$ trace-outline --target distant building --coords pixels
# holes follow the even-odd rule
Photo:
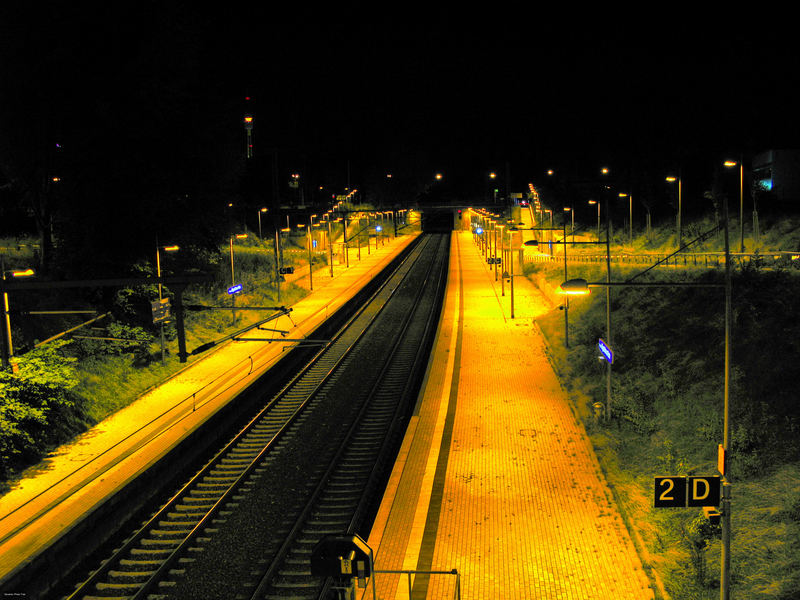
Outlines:
[[[794,149],[777,149],[765,151],[754,156],[752,164],[754,186],[758,191],[768,192],[779,202],[800,201],[800,150]]]

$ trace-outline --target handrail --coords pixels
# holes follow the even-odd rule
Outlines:
[[[64,476],[4,515],[0,516],[1,523],[31,503],[81,471],[173,411],[191,400],[192,408],[183,415],[129,449],[111,462],[95,471],[63,493],[16,527],[4,533],[0,539],[0,544],[4,543],[50,510],[64,501],[86,485],[104,474],[130,456],[158,438],[172,427],[188,417],[198,409],[204,406],[240,383],[253,374],[255,367],[254,357],[265,352],[269,344],[254,352],[180,400],[144,424]],[[250,364],[248,372],[214,394],[197,403],[197,396],[214,385],[224,378],[230,378],[248,360]],[[296,330],[323,310],[327,311],[332,302],[328,302],[294,326]],[[368,268],[365,275],[373,272],[378,266]]]
[[[254,354],[260,354],[257,350],[203,385],[104,450],[76,468],[52,484],[4,515],[0,516],[0,523],[82,470],[91,465],[113,450],[126,442],[190,400],[192,401],[191,411],[171,422],[159,431],[146,437],[108,464],[93,472],[87,477],[73,486],[35,514],[0,538],[0,545],[44,514],[65,500],[77,491],[156,439],[196,411],[240,383],[252,374],[255,368]],[[223,379],[230,378],[249,361],[248,372],[214,394],[197,403],[197,396]]]
[[[393,574],[406,575],[408,580],[409,600],[411,600],[412,587],[411,576],[414,575],[454,575],[456,578],[455,588],[453,597],[457,600],[461,600],[460,579],[460,574],[457,569],[454,568],[448,571],[444,570],[432,570],[428,571],[424,570],[384,570],[372,569],[373,576],[378,573],[385,574]]]
[[[54,507],[61,503],[80,489],[92,481],[103,475],[125,459],[158,438],[172,427],[188,417],[199,408],[205,405],[238,384],[245,378],[252,374],[253,357],[249,355],[234,366],[186,397],[167,409],[81,465],[6,514],[0,517],[0,522],[8,518],[29,504],[104,456],[188,401],[192,399],[192,410],[153,434],[146,437],[111,462],[95,471],[81,481],[77,483],[46,506],[0,538],[0,544],[5,542]],[[250,361],[251,367],[247,374],[237,379],[233,383],[197,405],[197,394],[210,386],[223,377],[241,368],[241,364]]]

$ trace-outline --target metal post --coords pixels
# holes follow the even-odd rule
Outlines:
[[[360,261],[361,259],[361,217],[359,217],[357,221],[356,228],[357,252],[357,260]]]
[[[231,236],[230,241],[230,252],[231,274],[231,286],[235,285],[234,263],[233,244],[233,236]],[[235,299],[236,294],[231,294],[232,308],[232,322],[235,323],[236,322]]]
[[[511,232],[509,230],[509,252],[510,274],[511,298],[511,319],[514,319],[514,272],[513,265],[514,261],[513,250],[513,241]]]
[[[309,219],[307,240],[308,248],[309,274],[309,287],[310,291],[313,291],[313,278],[312,274],[313,268],[313,259],[312,244],[313,242],[311,232],[311,219]]]
[[[569,296],[565,294],[564,301],[564,312],[565,336],[564,340],[565,348],[569,348],[568,316],[569,304]],[[564,281],[568,281],[567,252],[567,244],[566,221],[564,219],[563,230],[564,265]]]
[[[601,206],[601,204],[598,200],[597,205],[597,235],[599,241],[600,232]]]
[[[730,429],[729,413],[731,358],[732,358],[731,337],[732,303],[732,288],[728,225],[728,209],[727,196],[723,200],[724,235],[725,247],[725,358],[723,422],[723,447],[727,464],[729,455]],[[730,549],[731,527],[731,485],[728,479],[727,465],[723,477],[723,484],[721,505],[722,521],[721,581],[720,590],[720,600],[730,600]]]
[[[607,202],[606,221],[606,273],[607,271],[606,283],[611,283],[610,237],[610,207]],[[612,416],[611,375],[611,363],[606,360],[606,419],[610,420]],[[611,287],[610,285],[606,287],[606,328],[607,344],[613,348],[611,337],[611,306],[610,291]]]
[[[682,183],[682,179],[679,171],[678,184],[678,248],[680,249],[682,245]]]
[[[275,219],[275,239],[274,243],[275,255],[275,270],[276,278],[277,296],[277,300],[280,304],[281,296],[281,285],[280,262],[280,234],[278,225]]]
[[[178,354],[180,363],[186,363],[188,355],[186,347],[185,327],[184,320],[183,293],[186,286],[183,284],[170,285],[170,289],[174,292],[176,325],[178,345]]]
[[[632,245],[632,194],[630,194],[629,197],[629,240]]]
[[[349,251],[347,243],[347,213],[344,213],[343,218],[343,249],[345,253],[345,264],[346,268],[349,268]],[[349,161],[348,163],[348,169],[349,167]]]
[[[495,282],[498,278],[497,251],[497,228],[496,223],[492,220],[492,226],[494,246],[493,252],[494,260],[494,270]]]
[[[330,215],[328,215],[328,238],[329,260],[330,275],[332,279],[334,277],[333,260],[333,252],[332,229]]]

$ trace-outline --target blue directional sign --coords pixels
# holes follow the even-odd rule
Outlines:
[[[376,232],[378,232],[382,231],[382,227],[380,225],[376,225]]]
[[[483,231],[482,227],[476,227],[475,232],[475,233],[479,235],[483,233]]]
[[[610,347],[601,339],[598,339],[598,345],[599,349],[605,359],[608,363],[613,364],[613,353]]]
[[[243,288],[242,284],[236,284],[231,286],[227,289],[227,293],[230,295],[241,293],[241,292]]]

